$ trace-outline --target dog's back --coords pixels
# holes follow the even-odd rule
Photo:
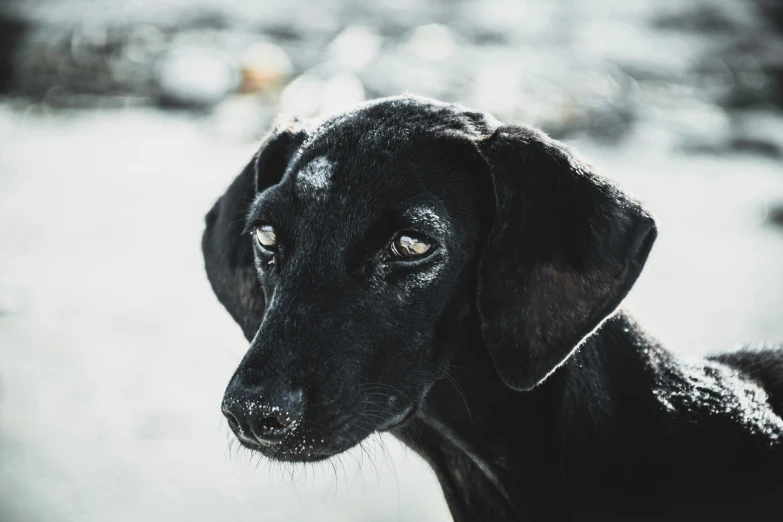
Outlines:
[[[709,360],[715,361],[736,369],[742,374],[759,385],[766,391],[771,405],[776,414],[783,417],[783,345],[752,345],[733,352],[721,354],[708,357]]]

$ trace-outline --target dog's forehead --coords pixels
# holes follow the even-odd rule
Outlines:
[[[413,208],[431,207],[424,202],[438,196],[429,193],[423,179],[424,171],[421,165],[403,158],[382,157],[366,149],[355,154],[341,154],[337,151],[320,151],[300,163],[298,167],[291,170],[285,181],[289,186],[288,197],[296,200],[295,207],[301,218],[310,215],[322,221],[330,221],[334,218],[345,218],[351,215],[355,222],[375,218],[380,214],[391,211],[402,214]]]
[[[307,163],[294,174],[294,183],[297,194],[301,197],[316,196],[328,191],[331,185],[335,167],[334,162],[330,160],[324,155],[320,155],[311,160]]]
[[[326,201],[333,195],[350,197],[357,195],[365,199],[383,196],[386,200],[403,196],[420,185],[426,172],[438,167],[440,162],[430,154],[434,140],[420,137],[414,145],[404,138],[402,131],[390,132],[385,128],[347,128],[343,126],[322,139],[305,144],[299,151],[289,167],[287,177],[299,199]]]
[[[474,195],[476,156],[465,134],[454,134],[454,129],[464,122],[449,120],[456,113],[446,106],[413,103],[409,100],[401,100],[402,106],[395,101],[375,105],[325,121],[311,130],[309,136],[292,157],[275,198],[287,216],[285,220],[294,223],[309,235],[323,229],[348,232],[345,227],[350,226],[356,234],[390,216],[408,216],[412,222],[447,220],[453,218],[452,209],[462,216]]]
[[[315,151],[304,151],[286,175],[280,191],[276,191],[287,222],[296,229],[298,238],[328,237],[333,241],[346,244],[358,241],[381,223],[399,220],[426,225],[431,228],[444,229],[449,221],[449,213],[438,194],[425,181],[433,166],[416,160],[401,152],[397,154],[380,154],[368,148],[352,153],[347,149],[320,148]]]

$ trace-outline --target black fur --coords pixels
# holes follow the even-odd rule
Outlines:
[[[252,343],[227,389],[223,405],[254,423],[284,408],[296,424],[275,444],[242,443],[276,460],[317,461],[349,449],[374,431],[390,431],[424,457],[436,472],[455,520],[722,520],[781,515],[783,487],[783,351],[772,347],[728,354],[694,362],[681,361],[644,334],[625,311],[615,312],[641,271],[657,234],[651,214],[559,144],[531,128],[500,124],[488,115],[418,97],[382,99],[320,123],[296,121],[278,124],[257,155],[208,214],[203,246],[208,276],[217,295]],[[438,247],[429,257],[406,264],[390,256],[388,246],[397,233],[408,229],[428,235]],[[261,223],[274,225],[279,247],[274,255],[258,247],[252,232]]]

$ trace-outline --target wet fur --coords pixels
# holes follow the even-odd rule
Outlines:
[[[295,382],[310,389],[311,416],[323,419],[339,416],[348,427],[325,430],[326,420],[309,429],[325,440],[322,455],[343,451],[370,433],[366,409],[354,416],[347,412],[369,396],[415,403],[415,414],[390,430],[432,465],[455,520],[725,520],[780,515],[783,496],[783,350],[773,346],[753,348],[696,361],[682,361],[649,337],[625,311],[614,312],[640,273],[656,235],[650,214],[562,146],[530,128],[502,125],[486,115],[412,96],[383,100],[318,125],[296,119],[278,124],[254,159],[209,212],[203,244],[207,272],[215,293],[252,342],[230,385],[270,390]],[[262,283],[246,226],[252,223],[257,193],[282,184],[311,159],[329,152],[357,175],[341,196],[356,206],[373,208],[420,183],[420,191],[435,194],[461,241],[425,293],[408,302],[404,293],[354,297],[334,294],[324,302],[315,289],[341,269],[334,259],[306,266],[301,284],[288,294],[292,304],[285,316],[269,316],[264,303],[272,283]],[[375,430],[402,411],[391,407],[369,412],[379,418]],[[271,458],[308,461],[310,455],[291,447]],[[347,214],[344,234],[363,226],[360,214]],[[423,180],[401,167],[425,163],[429,177]],[[380,348],[384,338],[401,329],[407,335]],[[341,250],[336,237],[310,237]],[[343,259],[361,259],[360,251],[349,251]],[[360,354],[344,340],[366,346]],[[324,350],[298,350],[317,342]],[[371,396],[356,392],[374,383]],[[451,158],[453,166],[439,170]]]

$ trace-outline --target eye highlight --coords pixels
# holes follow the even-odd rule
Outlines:
[[[424,257],[433,251],[433,244],[426,238],[422,236],[415,235],[409,232],[405,232],[398,235],[393,241],[390,246],[390,250],[393,256],[399,259],[410,260]]]
[[[255,228],[255,236],[260,246],[268,250],[273,250],[277,244],[277,237],[273,227],[270,225],[260,225]]]

